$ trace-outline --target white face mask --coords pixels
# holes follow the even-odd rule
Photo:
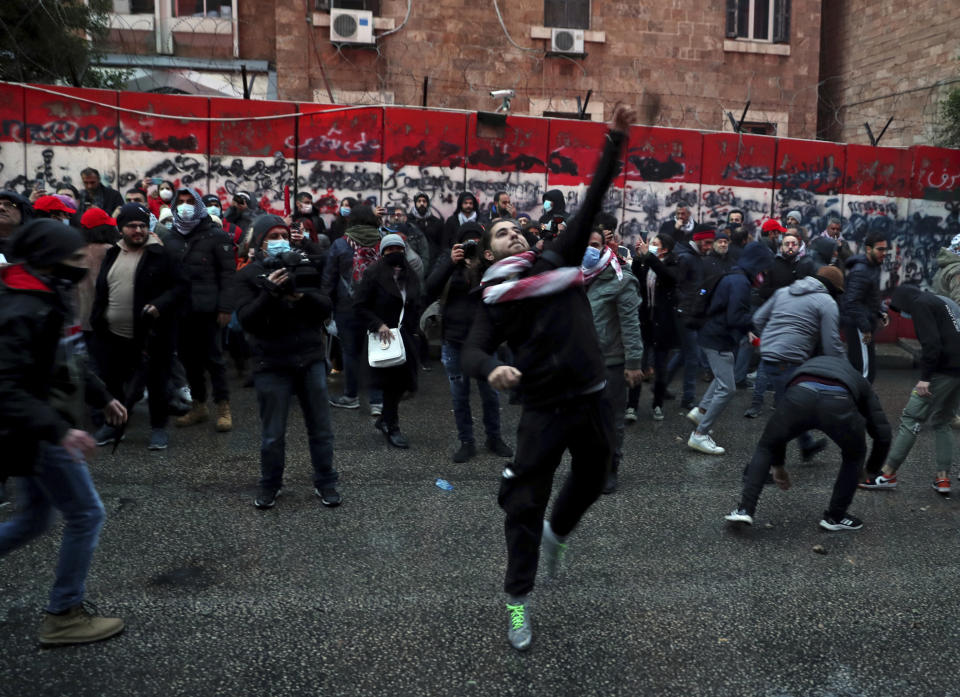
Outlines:
[[[300,212],[306,214],[312,213],[313,209],[312,205],[308,203],[300,203],[299,208]]]
[[[189,220],[193,218],[194,214],[195,208],[193,204],[186,203],[182,203],[177,206],[177,212],[180,218],[184,220]]]
[[[159,197],[164,201],[169,202],[173,198],[173,194],[172,190],[166,189],[161,189],[159,192]]]

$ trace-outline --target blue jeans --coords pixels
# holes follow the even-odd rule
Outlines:
[[[470,377],[464,375],[461,368],[461,345],[443,342],[441,353],[441,360],[449,381],[454,413],[459,440],[465,443],[474,443],[473,424],[470,403]],[[488,439],[501,437],[499,395],[485,380],[476,380],[482,403],[484,428]]]
[[[285,371],[267,371],[254,373],[254,385],[256,389],[261,423],[261,471],[260,486],[276,490],[282,486],[285,461],[285,441],[287,421],[291,399],[295,394],[300,404],[308,436],[309,449],[314,472],[313,483],[319,489],[336,485],[339,473],[333,468],[333,436],[326,384],[326,366],[324,361],[318,361],[307,367]]]
[[[668,373],[667,384],[671,382],[681,365],[683,366],[683,377],[682,404],[693,404],[695,397],[695,391],[697,375],[699,371],[699,358],[698,331],[683,327],[679,329],[681,344],[680,349],[672,358],[667,368]]]
[[[344,396],[354,398],[358,396],[361,376],[367,374],[366,357],[367,336],[366,327],[362,320],[352,313],[336,312],[335,317],[338,336],[341,342],[344,380]],[[371,387],[368,391],[368,401],[372,404],[382,404],[383,400],[382,391]]]
[[[63,515],[64,527],[54,585],[50,594],[47,612],[60,613],[80,604],[85,596],[85,582],[105,517],[105,511],[94,485],[85,462],[76,460],[64,448],[47,443],[41,443],[37,466],[34,475],[21,479],[21,510],[15,517],[0,525],[0,557],[41,535],[50,525],[54,507]]]

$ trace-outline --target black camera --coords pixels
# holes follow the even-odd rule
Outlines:
[[[262,261],[263,267],[270,273],[276,270],[283,269],[288,270],[288,279],[277,287],[280,291],[288,294],[311,288],[320,288],[322,277],[317,268],[317,264],[322,260],[322,256],[312,256],[296,250],[281,253],[275,256],[267,256]],[[262,276],[265,281],[268,274]]]
[[[464,255],[464,259],[474,259],[478,258],[480,249],[478,241],[474,240],[468,240],[460,244]]]

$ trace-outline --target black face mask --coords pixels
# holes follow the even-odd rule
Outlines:
[[[393,252],[383,255],[384,261],[389,265],[395,267],[402,267],[404,260],[404,252]]]
[[[61,281],[72,284],[78,283],[88,274],[88,269],[83,267],[78,267],[60,263],[54,263],[51,268],[51,276]]]

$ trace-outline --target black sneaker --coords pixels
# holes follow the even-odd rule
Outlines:
[[[615,493],[617,488],[618,483],[617,474],[612,472],[607,474],[604,486],[602,492],[605,495],[609,495]]]
[[[825,513],[824,518],[819,522],[820,527],[826,530],[833,531],[860,530],[863,526],[863,522],[859,519],[849,514],[844,515],[842,518],[838,519]]]
[[[97,446],[103,446],[111,444],[116,441],[116,429],[112,426],[104,424],[92,435]]]
[[[817,454],[826,449],[828,442],[826,438],[821,438],[814,443],[809,449],[805,449],[801,451],[802,461],[806,463],[813,459]]]
[[[752,419],[759,418],[762,414],[762,406],[751,406],[743,414],[744,418],[748,418]]]
[[[276,498],[280,493],[281,489],[275,489],[260,487],[254,502],[255,506],[260,509],[268,509],[275,506]]]
[[[320,498],[323,505],[329,507],[336,507],[340,505],[342,501],[342,498],[337,489],[331,486],[332,487],[316,488],[314,493]]]
[[[509,458],[513,457],[514,452],[503,440],[499,435],[495,437],[488,437],[485,444],[488,450],[500,457]]]
[[[472,442],[461,442],[459,449],[453,454],[453,462],[458,463],[462,463],[467,461],[476,455],[476,445]]]

